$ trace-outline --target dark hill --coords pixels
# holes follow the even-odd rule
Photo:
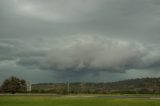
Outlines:
[[[85,82],[81,83],[81,82],[74,83],[70,83],[68,88],[68,84],[66,83],[49,83],[33,84],[32,87],[32,92],[43,93],[63,93],[63,94],[68,92],[68,89],[70,93],[104,93],[102,94],[109,93],[126,93],[149,94],[156,94],[160,93],[160,78],[142,78],[140,79],[132,79],[120,81],[107,83],[89,83]]]

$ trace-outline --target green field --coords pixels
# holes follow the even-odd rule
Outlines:
[[[52,96],[0,96],[0,106],[160,106],[160,100],[156,99],[149,99],[127,98],[101,98],[94,96],[96,97],[85,97],[79,96],[81,97],[67,96],[58,96],[60,97]]]

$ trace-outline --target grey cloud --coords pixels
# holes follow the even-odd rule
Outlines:
[[[126,70],[135,69],[159,68],[159,64],[160,58],[158,58],[159,56],[160,51],[159,50],[155,50],[154,47],[148,47],[136,42],[129,42],[125,41],[102,38],[87,37],[89,38],[83,37],[85,38],[82,37],[78,38],[72,38],[72,43],[70,39],[71,38],[68,38],[69,40],[63,43],[63,45],[62,45],[57,48],[52,47],[52,48],[45,50],[35,50],[33,49],[17,53],[16,55],[17,59],[18,57],[17,64],[24,66],[35,68],[38,68],[42,70],[50,70],[65,71],[63,70],[70,71],[81,71],[85,70],[96,71],[102,71],[121,72],[125,72]]]
[[[86,42],[79,42],[76,44],[70,47],[68,47],[64,49],[58,49],[50,51],[48,57],[47,62],[51,68],[59,70],[66,70],[70,69],[75,70],[101,70],[117,72],[122,72],[128,69],[129,68],[134,68],[134,64],[138,62],[140,58],[144,55],[143,51],[140,50],[138,46],[137,48],[136,45],[128,44],[125,42],[121,42],[109,40],[105,42],[101,43],[101,41],[98,41],[94,40],[96,41]]]
[[[121,40],[109,39],[105,37],[93,37],[88,35],[88,37],[84,36],[78,37],[73,37],[65,38],[64,42],[57,41],[56,43],[52,42],[53,47],[52,45],[47,49],[43,49],[43,47],[37,46],[30,47],[30,45],[34,45],[35,42],[31,42],[34,44],[29,44],[28,46],[26,42],[19,40],[19,42],[12,41],[8,40],[3,40],[3,43],[1,43],[0,47],[3,53],[0,54],[1,60],[1,61],[10,60],[14,61],[19,65],[32,68],[34,69],[63,71],[65,70],[70,72],[75,71],[88,71],[86,72],[93,71],[100,71],[121,72],[125,72],[126,70],[135,69],[154,69],[159,68],[160,63],[159,52],[160,54],[160,49],[157,48],[157,46],[155,50],[155,45],[153,46],[149,46],[136,42],[130,42]]]
[[[160,15],[159,11],[160,9],[158,5],[157,0],[119,0],[121,1],[115,0],[103,0],[99,1],[95,0],[67,0],[69,1],[61,0],[57,1],[53,0],[44,1],[22,0],[15,0],[12,6],[5,6],[10,4],[10,2],[6,0],[4,6],[2,6],[3,10],[0,14],[2,14],[3,20],[1,18],[1,27],[0,32],[2,37],[15,37],[15,36],[23,38],[28,38],[28,36],[36,39],[41,36],[49,36],[47,37],[56,36],[68,36],[77,34],[81,33],[82,34],[96,34],[99,36],[105,36],[114,38],[138,40],[140,42],[144,42],[159,43],[159,33],[160,33],[158,28],[160,27],[159,20],[159,15]],[[50,17],[50,15],[54,15],[59,20],[52,21],[54,16],[51,16],[51,19],[43,19],[43,17]],[[26,5],[27,10],[23,10],[29,12],[21,12]],[[34,16],[30,13],[34,12]]]
[[[157,51],[157,49],[153,51],[149,51],[147,55],[142,58],[142,63],[138,65],[142,66],[141,65],[146,68],[150,69],[154,68],[152,69],[156,68],[160,68],[160,50],[158,49]]]
[[[10,60],[14,58],[12,53],[17,50],[16,49],[14,46],[15,45],[13,45],[6,43],[1,42],[0,45],[0,61],[5,60]]]
[[[139,70],[150,70],[150,71],[159,69],[160,65],[160,44],[159,42],[160,38],[159,34],[160,20],[160,4],[159,0],[66,0],[4,0],[0,0],[0,66],[5,64],[5,67],[10,66],[14,61],[13,70],[20,69],[17,67],[23,67],[25,71],[27,67],[31,71],[38,70],[52,70],[56,78],[60,75],[65,76],[73,76],[82,73],[79,77],[84,78],[84,73],[86,76],[94,76],[90,73],[96,74],[101,73],[112,74],[109,72],[120,72],[122,73],[132,69]]]

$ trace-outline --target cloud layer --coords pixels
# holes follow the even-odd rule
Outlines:
[[[146,76],[158,76],[154,72],[159,72],[160,64],[160,29],[160,0],[44,0],[0,0],[0,73],[0,80],[6,78],[5,76],[14,74],[17,75],[27,76],[36,79],[34,73],[38,72],[34,70],[39,70],[39,76],[43,77],[45,72],[47,76],[40,81],[49,78],[50,81],[53,75],[56,81],[61,75],[64,77],[74,76],[71,80],[78,79],[87,79],[91,77],[94,81],[103,80],[109,80],[104,76],[108,76],[111,80],[118,79],[123,79],[125,74],[129,79],[133,70],[136,70],[134,74],[135,78],[139,77],[140,72]],[[94,79],[95,75],[98,78]],[[8,74],[4,73],[8,71]]]
[[[76,37],[71,38],[67,38],[65,42],[64,41],[62,46],[62,42],[56,43],[51,43],[54,45],[48,49],[44,49],[36,47],[28,47],[27,44],[21,42],[23,46],[21,47],[22,46],[17,47],[14,43],[4,41],[6,43],[1,43],[0,46],[1,50],[3,50],[0,56],[1,57],[0,59],[2,62],[7,60],[10,61],[10,60],[14,61],[19,65],[25,66],[32,68],[44,70],[50,70],[59,71],[63,70],[68,71],[100,71],[121,72],[125,72],[126,70],[135,69],[150,69],[148,68],[154,69],[159,68],[160,62],[160,57],[159,59],[160,50],[157,48],[153,48],[156,46],[145,46],[142,44],[135,42],[129,42],[120,40],[110,39],[100,37],[84,36],[86,37],[74,38]],[[54,46],[55,45],[60,45],[58,46]]]

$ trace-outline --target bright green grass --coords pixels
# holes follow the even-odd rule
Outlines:
[[[160,106],[160,100],[142,99],[111,99],[105,98],[87,97],[64,97],[46,96],[0,96],[0,106]]]

